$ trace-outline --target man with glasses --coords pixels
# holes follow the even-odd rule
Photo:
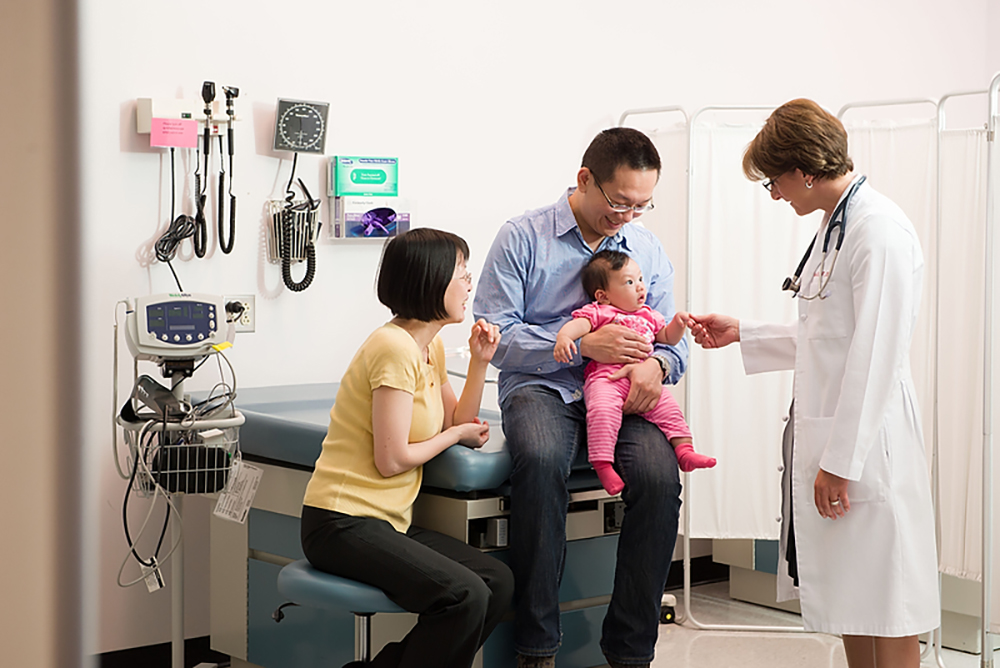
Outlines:
[[[569,189],[556,203],[512,219],[502,226],[488,255],[474,302],[475,317],[499,325],[503,337],[492,363],[500,369],[500,399],[504,431],[514,464],[511,480],[511,566],[515,576],[515,642],[519,668],[552,667],[561,640],[558,591],[566,554],[565,529],[569,493],[566,482],[579,452],[585,450],[586,414],[582,399],[584,358],[626,365],[618,374],[631,380],[613,466],[626,484],[621,496],[625,503],[612,598],[603,625],[601,647],[611,666],[647,666],[652,659],[658,630],[658,612],[677,533],[681,489],[675,454],[660,429],[637,416],[656,405],[663,382],[677,383],[688,361],[686,340],[675,346],[649,345],[641,336],[622,326],[608,325],[581,338],[572,363],[555,362],[552,352],[558,330],[571,318],[571,311],[588,302],[579,273],[595,251],[607,249],[625,251],[639,264],[648,280],[648,304],[669,319],[674,315],[673,268],[658,239],[643,227],[627,224],[653,207],[652,194],[660,174],[660,157],[649,138],[634,129],[614,128],[600,132],[585,152],[575,188]]]

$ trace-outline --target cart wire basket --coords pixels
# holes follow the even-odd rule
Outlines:
[[[131,485],[134,492],[141,497],[151,497],[158,487],[171,494],[213,494],[227,490],[231,476],[240,459],[238,425],[225,425],[231,418],[206,422],[223,424],[215,426],[196,424],[194,428],[188,428],[181,424],[153,422],[124,424],[125,441],[129,448],[128,466],[131,473]]]

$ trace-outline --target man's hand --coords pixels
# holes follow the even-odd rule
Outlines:
[[[623,414],[641,414],[653,409],[657,404],[660,398],[662,390],[662,371],[658,361],[649,357],[644,362],[626,365],[608,377],[610,381],[626,377],[630,378],[630,389],[623,406]]]
[[[616,364],[632,364],[645,361],[653,350],[653,346],[649,343],[638,333],[624,326],[609,324],[581,338],[580,343],[580,352],[582,356],[601,363]],[[658,364],[653,360],[654,366],[659,369]]]

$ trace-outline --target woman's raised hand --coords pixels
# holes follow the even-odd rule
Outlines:
[[[470,352],[473,358],[483,362],[489,362],[495,353],[501,338],[498,326],[487,323],[484,319],[480,319],[473,324],[469,341]]]

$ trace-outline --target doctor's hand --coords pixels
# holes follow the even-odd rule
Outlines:
[[[740,340],[739,320],[730,316],[715,314],[689,316],[688,326],[696,343],[707,349],[720,348]]]
[[[645,361],[653,351],[653,346],[649,343],[638,333],[622,325],[608,324],[595,331],[583,336],[580,340],[580,352],[582,356],[601,363],[614,364],[631,364]]]
[[[825,518],[835,520],[846,515],[850,508],[850,504],[847,489],[849,480],[840,477],[820,469],[814,482],[814,502],[820,515]]]
[[[615,380],[626,377],[630,378],[630,389],[622,408],[623,414],[641,414],[653,409],[659,402],[662,390],[662,371],[658,361],[650,358],[641,363],[626,365],[608,377],[609,380]]]
[[[498,326],[488,323],[483,319],[479,319],[472,327],[469,343],[470,353],[473,358],[481,362],[488,363],[493,357],[496,351],[501,338]]]

